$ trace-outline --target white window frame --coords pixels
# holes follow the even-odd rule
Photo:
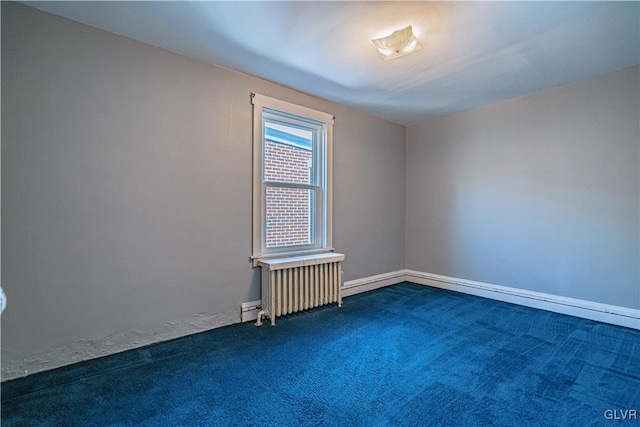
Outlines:
[[[330,114],[252,92],[253,119],[253,245],[251,258],[255,267],[260,259],[278,258],[319,253],[333,252],[332,241],[332,198],[333,131],[334,117]],[[293,187],[305,187],[316,191],[314,243],[310,245],[297,245],[267,248],[266,243],[266,189],[270,184],[263,179],[264,175],[263,166],[265,120],[273,121],[277,120],[286,125],[302,125],[313,132],[314,138],[313,144],[316,181],[311,185],[297,185]]]

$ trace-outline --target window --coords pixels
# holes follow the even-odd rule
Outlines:
[[[333,117],[328,114],[257,94],[252,94],[254,130],[253,229],[253,259],[281,256],[289,256],[332,251],[331,230],[331,178]]]

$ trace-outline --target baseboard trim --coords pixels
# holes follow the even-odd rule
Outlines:
[[[530,307],[607,323],[640,330],[640,310],[577,299],[532,291],[439,275],[411,270],[405,270],[405,280],[415,283],[429,286],[483,297]]]
[[[256,301],[246,302],[241,304],[241,322],[245,322],[257,320],[258,316],[259,307],[261,306],[261,300],[254,300]]]
[[[631,328],[640,330],[640,310],[567,297],[486,283],[423,272],[408,269],[404,269],[345,282],[342,288],[343,298],[407,281],[436,288],[468,294],[539,309]]]
[[[364,278],[347,281],[342,285],[342,296],[346,297],[388,286],[400,283],[406,280],[406,270],[399,270],[397,271],[371,276]]]

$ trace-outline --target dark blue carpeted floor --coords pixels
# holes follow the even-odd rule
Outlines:
[[[620,417],[626,409],[640,410],[640,331],[595,322],[408,283],[402,284],[347,298],[342,308],[328,307],[280,318],[275,327],[239,324],[3,383],[2,388],[2,426],[259,426],[487,426],[555,426],[630,425],[640,421],[607,420],[605,415]]]

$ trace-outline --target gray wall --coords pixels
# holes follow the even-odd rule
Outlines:
[[[251,237],[252,130],[250,92],[257,92],[337,115],[334,133],[334,247],[345,254],[345,280],[404,269],[405,175],[405,128],[254,78],[191,59],[15,4],[2,2],[2,284],[10,302],[2,318],[2,370],[4,379],[136,346],[154,340],[170,338],[199,329],[239,321],[239,304],[259,298],[258,272],[250,265]]]
[[[640,229],[640,195],[639,67],[634,67],[480,108],[424,122],[407,128],[407,191],[406,264],[409,269],[633,308],[640,308]]]

